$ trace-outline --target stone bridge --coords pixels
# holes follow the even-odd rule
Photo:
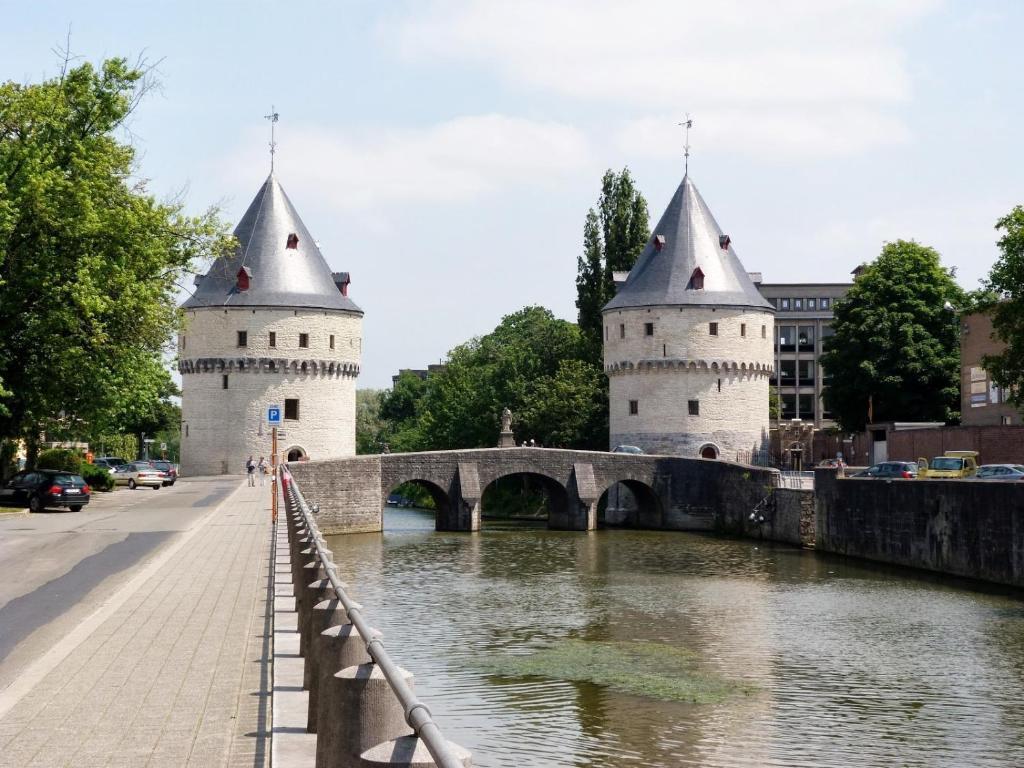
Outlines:
[[[550,501],[549,528],[590,531],[605,523],[655,529],[700,530],[736,527],[779,484],[777,471],[707,459],[536,448],[500,448],[375,455],[289,463],[289,468],[308,501],[319,505],[319,525],[325,534],[381,531],[384,501],[396,487],[412,481],[430,492],[437,510],[437,530],[472,531],[480,529],[483,492],[492,483],[504,477],[528,474],[547,489]],[[621,482],[636,500],[636,509],[616,519],[599,520],[599,502],[604,492]]]

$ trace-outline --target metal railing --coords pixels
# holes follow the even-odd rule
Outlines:
[[[396,698],[404,710],[406,723],[422,741],[439,768],[463,768],[464,764],[451,749],[450,743],[444,737],[426,705],[419,700],[406,682],[400,669],[389,656],[379,636],[363,616],[359,605],[349,597],[336,573],[336,566],[325,545],[310,508],[287,467],[281,467],[282,474],[287,476],[287,491],[300,512],[305,523],[318,559],[323,567],[326,577],[347,614],[350,621],[364,640],[367,654],[380,669]]]

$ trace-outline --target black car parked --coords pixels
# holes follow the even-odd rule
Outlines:
[[[55,470],[33,470],[16,473],[0,490],[0,504],[10,506],[27,506],[33,512],[39,512],[49,507],[67,507],[74,512],[80,511],[90,500],[91,490],[82,477],[65,471]]]
[[[883,478],[895,478],[912,479],[918,477],[918,466],[916,462],[894,461],[888,461],[872,466],[867,469],[852,475],[852,477]]]

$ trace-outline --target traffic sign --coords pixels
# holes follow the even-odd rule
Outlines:
[[[166,451],[168,446],[166,442],[162,442],[160,447],[162,451]]]
[[[267,414],[267,422],[272,425],[280,424],[282,420],[281,415],[281,409],[279,405],[273,405],[268,407]]]

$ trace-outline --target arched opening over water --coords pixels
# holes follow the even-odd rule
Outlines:
[[[486,524],[499,525],[509,524],[538,525],[567,518],[569,505],[567,492],[563,485],[553,478],[537,473],[514,473],[497,478],[484,488],[481,498],[481,518]]]
[[[424,479],[412,478],[394,484],[385,497],[383,511],[385,528],[394,527],[389,525],[388,510],[396,510],[403,509],[415,511],[420,510],[427,510],[433,513],[435,522],[447,519],[450,509],[450,501],[448,493],[435,483]]]
[[[651,486],[636,480],[623,480],[608,487],[602,495],[598,504],[598,527],[662,528],[664,519],[662,503]]]

